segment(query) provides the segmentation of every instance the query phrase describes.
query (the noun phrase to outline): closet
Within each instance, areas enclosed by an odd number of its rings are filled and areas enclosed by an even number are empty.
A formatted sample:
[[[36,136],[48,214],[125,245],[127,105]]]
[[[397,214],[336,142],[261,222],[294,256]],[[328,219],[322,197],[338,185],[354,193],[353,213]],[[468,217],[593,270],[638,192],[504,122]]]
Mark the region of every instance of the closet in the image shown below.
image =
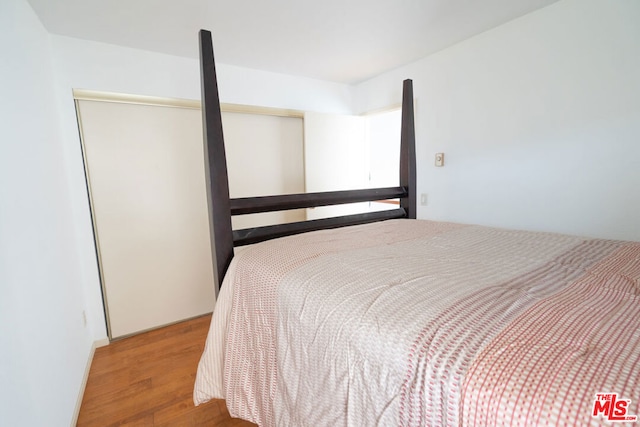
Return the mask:
[[[213,274],[204,172],[200,102],[84,91],[74,91],[86,173],[109,337],[118,338],[211,312],[215,303]],[[230,191],[232,197],[267,194],[304,192],[303,118],[301,114],[288,111],[228,106],[222,114],[230,173]],[[241,218],[235,228],[304,219],[304,211],[292,211],[267,217]]]

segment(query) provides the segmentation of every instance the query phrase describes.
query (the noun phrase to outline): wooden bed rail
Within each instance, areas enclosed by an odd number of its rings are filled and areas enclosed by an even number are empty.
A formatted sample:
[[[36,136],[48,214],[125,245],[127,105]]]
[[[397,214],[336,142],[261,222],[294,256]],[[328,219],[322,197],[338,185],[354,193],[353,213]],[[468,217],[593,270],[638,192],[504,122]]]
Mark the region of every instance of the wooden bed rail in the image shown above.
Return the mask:
[[[229,199],[228,177],[219,98],[211,33],[205,29],[199,31],[201,72],[201,87],[205,164],[212,256],[217,283],[216,296],[234,254],[234,247],[299,233],[397,218],[416,218],[416,188],[415,137],[413,111],[413,92],[411,80],[404,80],[403,85],[400,168],[400,187],[395,187],[244,198]],[[381,200],[400,199],[400,207],[396,209],[254,228],[232,231],[231,216],[237,215]]]
[[[285,195],[256,197],[240,198],[230,199],[231,215],[237,215],[277,211],[325,206],[390,199],[407,197],[408,193],[407,189],[403,187],[390,187],[386,188],[380,188],[326,192],[309,193]]]
[[[275,225],[258,227],[233,231],[234,241],[235,246],[239,246],[256,243],[271,239],[313,231],[363,224],[385,220],[392,219],[406,218],[406,211],[402,208],[397,209],[349,215]]]

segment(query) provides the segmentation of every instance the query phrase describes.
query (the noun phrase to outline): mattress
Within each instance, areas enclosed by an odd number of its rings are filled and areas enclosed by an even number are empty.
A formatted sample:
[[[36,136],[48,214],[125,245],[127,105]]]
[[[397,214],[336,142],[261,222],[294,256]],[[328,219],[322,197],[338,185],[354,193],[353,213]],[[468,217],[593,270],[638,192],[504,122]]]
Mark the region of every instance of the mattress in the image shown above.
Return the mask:
[[[260,243],[237,253],[222,286],[196,380],[193,399],[197,405],[212,398],[225,398],[231,415],[252,421],[262,426],[465,425],[600,425],[606,421],[633,420],[640,410],[640,243],[596,239],[417,220],[404,219],[302,234]]]

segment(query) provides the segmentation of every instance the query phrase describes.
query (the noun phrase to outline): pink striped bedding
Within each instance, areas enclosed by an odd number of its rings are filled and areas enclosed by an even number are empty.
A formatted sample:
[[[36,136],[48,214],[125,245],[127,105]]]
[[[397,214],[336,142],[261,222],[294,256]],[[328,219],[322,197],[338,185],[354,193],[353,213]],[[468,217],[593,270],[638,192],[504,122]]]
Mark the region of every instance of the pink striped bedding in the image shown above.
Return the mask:
[[[618,421],[633,421],[640,409],[640,243],[587,239],[555,234],[526,232],[416,220],[397,220],[305,234],[257,244],[235,255],[215,309],[206,348],[200,363],[194,393],[196,405],[212,398],[225,398],[231,414],[264,426],[463,425],[598,425]]]

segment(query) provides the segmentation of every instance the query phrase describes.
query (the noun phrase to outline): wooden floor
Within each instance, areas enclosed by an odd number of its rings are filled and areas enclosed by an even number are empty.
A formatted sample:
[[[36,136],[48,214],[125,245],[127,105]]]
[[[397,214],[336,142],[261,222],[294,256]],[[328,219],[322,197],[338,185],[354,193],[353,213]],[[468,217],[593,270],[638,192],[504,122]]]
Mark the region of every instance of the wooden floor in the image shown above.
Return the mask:
[[[223,400],[215,400],[195,408],[192,395],[197,365],[203,349],[210,321],[210,315],[117,341],[96,350],[85,391],[77,426],[226,426],[250,427],[256,425],[237,419],[231,419]]]

